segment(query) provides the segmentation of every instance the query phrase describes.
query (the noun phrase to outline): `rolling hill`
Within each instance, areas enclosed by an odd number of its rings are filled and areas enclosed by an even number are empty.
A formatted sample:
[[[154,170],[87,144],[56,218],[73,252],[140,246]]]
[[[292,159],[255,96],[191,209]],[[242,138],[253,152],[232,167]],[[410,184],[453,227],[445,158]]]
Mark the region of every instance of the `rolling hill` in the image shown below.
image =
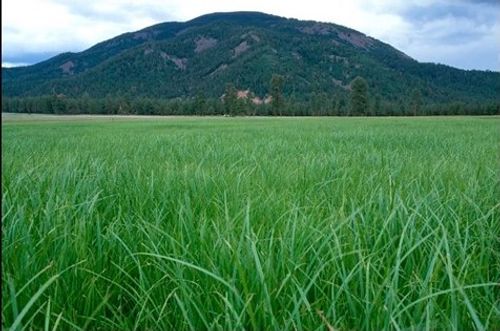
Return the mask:
[[[186,22],[166,22],[139,31],[127,33],[102,42],[82,52],[61,54],[43,62],[26,67],[2,68],[2,95],[10,97],[62,94],[74,97],[84,96],[97,97],[114,96],[168,98],[194,96],[201,93],[209,97],[219,97],[227,83],[232,83],[240,90],[248,89],[261,98],[268,93],[270,79],[274,73],[285,76],[284,94],[299,99],[306,99],[313,93],[323,92],[344,95],[350,91],[350,83],[357,75],[366,78],[371,93],[391,102],[410,97],[412,91],[419,90],[425,101],[440,103],[456,101],[467,102],[500,102],[500,73],[487,71],[468,71],[437,64],[420,63],[389,45],[352,29],[333,24],[291,19],[255,12],[209,13]]]

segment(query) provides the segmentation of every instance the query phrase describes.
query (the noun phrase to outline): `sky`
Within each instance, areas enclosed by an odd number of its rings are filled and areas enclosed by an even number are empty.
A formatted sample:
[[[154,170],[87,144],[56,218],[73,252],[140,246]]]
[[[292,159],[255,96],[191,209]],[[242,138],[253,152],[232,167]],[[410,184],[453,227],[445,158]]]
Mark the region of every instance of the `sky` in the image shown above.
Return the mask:
[[[2,0],[2,66],[11,66],[33,64],[60,53],[68,51],[77,52],[82,51],[99,42],[123,33],[138,30],[157,23],[169,21],[185,21],[207,13],[234,11],[259,11],[286,17],[341,24],[388,43],[419,61],[441,63],[464,69],[500,71],[500,0],[309,0],[305,1],[287,0],[93,0]]]

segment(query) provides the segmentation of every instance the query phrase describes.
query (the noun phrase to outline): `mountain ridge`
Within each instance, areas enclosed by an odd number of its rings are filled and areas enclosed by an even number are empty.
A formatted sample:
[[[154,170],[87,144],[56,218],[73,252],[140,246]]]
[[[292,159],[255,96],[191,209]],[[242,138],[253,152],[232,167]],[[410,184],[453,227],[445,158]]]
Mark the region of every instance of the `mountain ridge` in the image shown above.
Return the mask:
[[[221,96],[226,83],[232,83],[242,90],[249,89],[261,97],[267,93],[270,78],[274,73],[286,76],[285,95],[298,99],[306,99],[317,93],[347,95],[350,81],[359,75],[367,80],[372,94],[393,101],[408,97],[414,89],[421,91],[424,99],[430,102],[462,101],[466,102],[499,101],[500,73],[488,71],[464,70],[440,64],[420,63],[390,45],[352,29],[337,24],[293,19],[257,12],[208,13],[185,22],[164,22],[132,32],[124,33],[99,43],[81,52],[60,54],[47,60],[30,66],[14,68],[2,68],[2,96],[34,96],[60,93],[64,95],[102,97],[108,95],[167,98],[192,97],[200,93],[212,97]]]

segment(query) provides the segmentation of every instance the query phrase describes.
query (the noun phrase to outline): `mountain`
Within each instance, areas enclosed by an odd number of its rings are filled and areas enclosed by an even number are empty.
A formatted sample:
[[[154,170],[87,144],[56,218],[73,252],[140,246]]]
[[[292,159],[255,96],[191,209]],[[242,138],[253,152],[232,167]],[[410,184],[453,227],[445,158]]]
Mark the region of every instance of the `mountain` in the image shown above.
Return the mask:
[[[209,13],[186,22],[168,22],[152,26],[139,31],[127,33],[102,42],[80,53],[64,53],[36,65],[14,68],[2,68],[2,96],[32,96],[56,94],[97,97],[114,96],[168,98],[202,95],[213,97],[222,96],[226,83],[232,83],[240,90],[249,90],[262,97],[267,94],[273,73],[285,76],[284,95],[306,100],[312,93],[348,94],[351,81],[359,75],[368,82],[370,94],[392,101],[406,99],[417,89],[426,101],[433,102],[461,101],[466,102],[500,101],[500,73],[487,71],[466,71],[443,65],[420,63],[387,44],[354,30],[334,24],[285,18],[256,12]]]

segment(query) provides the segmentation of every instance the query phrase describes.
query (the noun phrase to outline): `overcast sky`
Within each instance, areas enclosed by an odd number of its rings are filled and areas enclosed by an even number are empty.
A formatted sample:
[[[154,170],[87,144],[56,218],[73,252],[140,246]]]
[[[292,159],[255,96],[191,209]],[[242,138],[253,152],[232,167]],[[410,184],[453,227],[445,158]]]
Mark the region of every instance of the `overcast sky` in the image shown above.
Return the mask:
[[[347,26],[388,43],[419,61],[441,63],[464,69],[476,69],[500,71],[500,0],[308,0],[304,1],[286,0],[96,0],[2,0],[2,66],[36,63],[64,51],[82,51],[96,43],[123,33],[140,29],[156,23],[168,21],[184,21],[210,12],[243,10],[264,12],[281,16],[335,23]]]

